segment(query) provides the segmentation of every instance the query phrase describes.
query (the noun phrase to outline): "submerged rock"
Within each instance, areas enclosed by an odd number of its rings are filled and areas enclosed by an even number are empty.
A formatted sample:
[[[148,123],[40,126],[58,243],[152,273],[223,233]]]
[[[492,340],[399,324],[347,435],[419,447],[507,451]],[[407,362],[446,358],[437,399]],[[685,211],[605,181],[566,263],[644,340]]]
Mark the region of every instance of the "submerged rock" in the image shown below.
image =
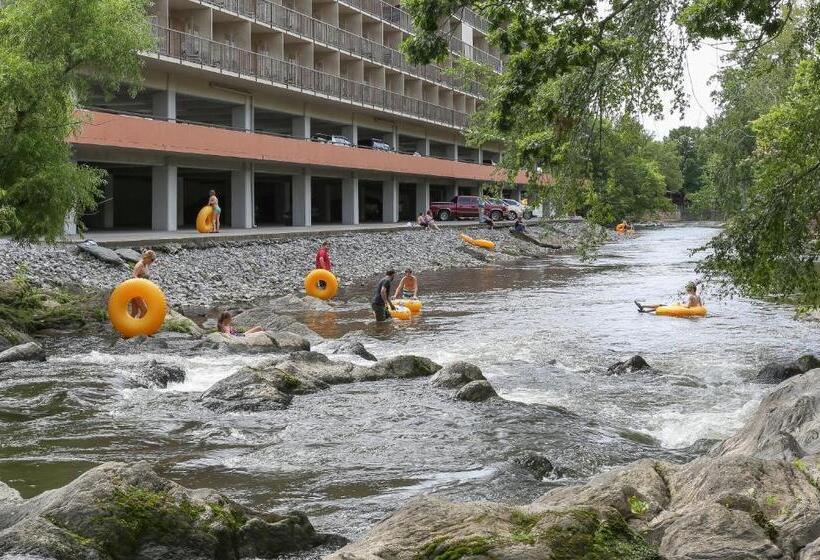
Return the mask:
[[[462,361],[458,361],[445,366],[431,378],[431,382],[434,386],[442,388],[459,388],[473,381],[482,381],[486,379],[481,370],[476,366],[470,363]]]
[[[541,479],[545,478],[551,474],[554,470],[554,467],[551,461],[543,455],[533,452],[529,452],[514,459],[512,463],[519,465],[533,474],[536,478]]]
[[[607,369],[607,373],[614,375],[618,375],[642,371],[647,372],[652,370],[651,366],[647,363],[643,357],[639,355],[635,355],[625,361],[616,362]]]
[[[455,395],[455,399],[470,402],[482,402],[494,397],[498,396],[496,392],[489,382],[485,380],[479,380],[477,381],[472,381],[461,387]]]
[[[182,383],[185,379],[186,375],[184,369],[178,366],[158,363],[156,360],[151,360],[145,367],[134,374],[132,378],[134,384],[140,387],[153,388],[166,388],[169,383]]]
[[[23,344],[17,345],[0,352],[0,363],[14,362],[19,361],[46,361],[46,355],[42,346],[35,342],[28,342]]]
[[[802,374],[812,369],[820,368],[820,359],[812,355],[804,355],[794,361],[788,362],[774,362],[766,365],[754,376],[753,381],[761,383],[779,383],[794,376]]]
[[[275,370],[262,370],[251,368],[244,368],[238,372],[217,382],[201,395],[200,400],[206,408],[219,412],[252,412],[284,409],[290,404],[292,397],[290,390],[295,381],[289,383],[285,373]]]
[[[210,489],[191,490],[156,475],[145,462],[133,464],[106,463],[92,469],[62,488],[45,492],[28,500],[22,500],[18,494],[0,482],[0,555],[25,555],[31,557],[66,559],[144,559],[175,558],[235,560],[241,558],[271,558],[281,554],[307,550],[325,543],[329,538],[316,532],[305,515],[299,512],[290,512],[282,515],[262,513],[242,506]]]

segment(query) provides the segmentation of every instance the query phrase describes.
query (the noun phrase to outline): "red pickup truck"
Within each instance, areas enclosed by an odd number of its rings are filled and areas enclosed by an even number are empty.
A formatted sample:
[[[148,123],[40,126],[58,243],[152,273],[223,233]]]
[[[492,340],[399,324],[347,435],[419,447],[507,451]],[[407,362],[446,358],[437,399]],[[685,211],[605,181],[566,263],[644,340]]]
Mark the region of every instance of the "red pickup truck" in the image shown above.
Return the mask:
[[[460,195],[455,197],[449,202],[433,202],[430,206],[430,210],[435,218],[439,221],[447,221],[451,219],[459,219],[466,218],[475,220],[479,218],[479,196]],[[506,212],[506,207],[502,204],[495,204],[488,201],[484,201],[484,214],[489,217],[494,221],[498,221],[502,219]]]

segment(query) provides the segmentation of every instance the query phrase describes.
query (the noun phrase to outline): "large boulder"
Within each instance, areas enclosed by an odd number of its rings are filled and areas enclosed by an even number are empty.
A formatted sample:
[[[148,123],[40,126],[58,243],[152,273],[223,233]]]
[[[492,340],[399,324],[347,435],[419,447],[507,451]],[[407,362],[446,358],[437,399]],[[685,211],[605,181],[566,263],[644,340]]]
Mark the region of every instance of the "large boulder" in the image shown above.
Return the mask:
[[[462,361],[458,361],[445,366],[434,375],[431,379],[431,383],[437,387],[455,389],[460,388],[469,383],[475,381],[482,381],[486,379],[479,367],[473,364]]]
[[[440,370],[441,366],[433,362],[427,358],[411,355],[401,355],[379,361],[371,368],[373,375],[369,379],[385,379],[389,378],[404,379],[430,376]]]
[[[473,402],[482,402],[494,397],[498,396],[495,390],[489,382],[485,380],[479,380],[477,381],[472,381],[463,386],[456,392],[455,397],[458,400]]]
[[[12,327],[1,320],[0,321],[0,352],[14,346],[34,341],[29,335],[28,335]]]
[[[200,400],[205,407],[220,413],[229,412],[252,412],[284,409],[289,405],[292,399],[292,388],[299,383],[283,372],[273,369],[260,369],[247,367],[234,374],[217,382],[201,395]]]
[[[126,265],[123,260],[116,252],[111,249],[97,245],[93,240],[86,240],[77,244],[77,246],[81,252],[84,252],[104,262],[117,265]]]
[[[0,482],[0,504],[0,556],[70,559],[203,559],[236,560],[240,558],[272,558],[278,555],[311,549],[328,541],[328,536],[317,534],[304,514],[296,511],[284,514],[262,513],[242,506],[210,489],[191,490],[156,475],[145,462],[135,464],[107,463],[92,469],[62,488],[45,492],[28,500],[22,500]]]
[[[131,375],[131,380],[132,384],[138,387],[151,388],[166,388],[169,383],[182,383],[186,378],[185,370],[181,367],[170,364],[164,364],[160,363],[155,360],[152,360],[146,364]]]
[[[321,350],[331,354],[357,356],[365,360],[374,362],[378,360],[361,342],[353,341],[337,340],[339,341],[328,341],[321,346]]]
[[[14,362],[19,361],[46,361],[46,355],[44,349],[38,344],[34,342],[28,342],[23,344],[17,345],[0,352],[0,363]]]
[[[773,362],[766,365],[754,376],[753,381],[761,383],[779,383],[794,376],[802,374],[812,369],[820,368],[820,359],[811,354],[802,356],[796,360],[789,362]]]
[[[119,257],[125,261],[129,262],[134,263],[138,262],[142,258],[141,254],[133,249],[129,248],[119,248],[114,251]]]
[[[555,469],[551,461],[545,456],[536,452],[528,452],[513,459],[513,463],[528,471],[534,476],[539,479],[545,478],[554,472]]]
[[[635,355],[626,360],[617,362],[608,367],[607,372],[608,374],[617,375],[640,372],[648,372],[653,371],[651,367],[641,355]]]
[[[173,332],[187,334],[196,337],[200,337],[204,334],[204,330],[196,324],[193,320],[178,312],[169,308],[166,313],[166,317],[162,326],[162,330],[168,332]]]
[[[291,332],[304,337],[312,343],[319,343],[323,338],[303,324],[291,317],[277,314],[274,310],[272,306],[262,306],[250,309],[236,315],[233,319],[232,324],[237,327],[248,329],[258,325],[264,330],[270,332]]]
[[[820,390],[820,367],[784,381],[774,391],[764,398],[756,411],[739,432],[726,440],[712,451],[712,455],[745,455],[773,459],[791,460],[810,454],[820,453]]]
[[[237,336],[230,335],[219,332],[214,332],[205,337],[205,344],[210,347],[223,348],[232,352],[247,353],[286,352],[310,349],[310,342],[302,336],[288,332],[273,332],[263,331]]]

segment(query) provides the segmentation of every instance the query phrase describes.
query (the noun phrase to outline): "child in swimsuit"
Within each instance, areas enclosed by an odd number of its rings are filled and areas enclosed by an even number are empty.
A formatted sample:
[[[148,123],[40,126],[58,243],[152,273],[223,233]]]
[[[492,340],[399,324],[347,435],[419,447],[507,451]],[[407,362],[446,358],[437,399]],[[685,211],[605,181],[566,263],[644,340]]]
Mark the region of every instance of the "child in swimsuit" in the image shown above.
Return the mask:
[[[697,294],[697,286],[693,281],[686,284],[686,291],[687,293],[686,300],[679,305],[681,305],[687,308],[701,307],[703,305],[702,300]],[[648,312],[654,312],[657,308],[662,306],[662,304],[641,304],[636,299],[635,303],[641,313]]]
[[[263,329],[259,326],[252,327],[243,333],[238,332],[235,328],[231,326],[232,318],[232,314],[226,311],[220,314],[217,324],[217,328],[220,333],[227,334],[231,336],[243,336],[254,333],[263,332]]]
[[[132,274],[134,278],[139,278],[148,279],[149,274],[148,267],[156,261],[156,253],[152,250],[145,250],[142,255],[142,258],[138,261],[134,267]],[[136,318],[142,318],[148,311],[147,305],[143,299],[138,297],[133,299],[131,303],[131,309],[130,314]]]
[[[221,209],[219,205],[218,199],[214,190],[210,190],[209,197],[208,205],[213,206],[212,232],[218,233],[220,229],[220,223]]]
[[[417,299],[418,283],[417,278],[412,274],[412,270],[408,268],[404,271],[404,275],[401,279],[397,287],[394,295],[394,299],[398,299],[400,293],[402,298],[403,299]]]

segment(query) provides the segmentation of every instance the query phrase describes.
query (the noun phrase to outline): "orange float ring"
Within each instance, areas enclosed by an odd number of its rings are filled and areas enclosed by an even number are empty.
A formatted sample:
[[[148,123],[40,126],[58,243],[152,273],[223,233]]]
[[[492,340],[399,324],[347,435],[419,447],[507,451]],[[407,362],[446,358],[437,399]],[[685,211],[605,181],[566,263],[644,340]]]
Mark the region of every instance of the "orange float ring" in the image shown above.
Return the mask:
[[[495,247],[495,243],[491,241],[487,240],[479,239],[474,239],[467,235],[462,233],[460,236],[462,240],[471,245],[489,250],[493,250]]]
[[[412,316],[411,310],[406,307],[396,305],[393,309],[389,309],[389,313],[392,318],[400,320],[410,320]]]
[[[323,269],[315,269],[307,275],[304,281],[304,287],[306,294],[319,299],[326,300],[333,298],[336,294],[338,290],[338,280],[330,271]],[[324,286],[320,286],[320,281],[324,282]]]
[[[199,233],[210,233],[213,229],[213,214],[214,210],[212,206],[209,205],[202,208],[199,212],[196,219],[196,228]]]
[[[123,282],[112,291],[108,301],[108,313],[112,326],[123,336],[127,338],[142,335],[150,336],[159,331],[165,320],[167,309],[166,299],[161,289],[155,283],[143,278],[133,278]],[[129,312],[129,303],[136,298],[142,299],[147,307],[147,312],[143,317],[137,318],[132,316]]]
[[[409,308],[412,314],[417,314],[421,312],[423,303],[419,300],[415,299],[396,299],[392,302],[397,306]]]

